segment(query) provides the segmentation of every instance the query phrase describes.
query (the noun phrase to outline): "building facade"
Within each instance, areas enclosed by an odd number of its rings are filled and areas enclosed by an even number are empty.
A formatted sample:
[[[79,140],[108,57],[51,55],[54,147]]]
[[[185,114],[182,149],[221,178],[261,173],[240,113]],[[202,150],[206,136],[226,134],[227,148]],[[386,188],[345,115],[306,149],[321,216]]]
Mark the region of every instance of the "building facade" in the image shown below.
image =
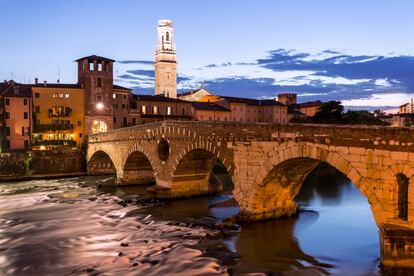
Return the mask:
[[[155,55],[155,62],[154,66],[155,72],[155,95],[162,95],[166,97],[173,98],[177,98],[177,69],[176,52],[174,39],[174,35],[173,24],[171,20],[159,20],[158,25],[158,33],[156,50]]]
[[[55,83],[49,84],[46,82],[39,84],[32,85],[32,91],[35,121],[34,120],[33,141],[32,145],[35,147],[43,147],[59,145],[66,145],[76,147],[80,147],[85,138],[85,90],[80,84],[65,84]]]
[[[172,98],[168,98],[163,96],[143,95],[132,95],[130,119],[131,125],[140,124],[150,123],[165,120],[192,120],[193,116],[193,112],[191,102],[181,100]]]
[[[226,108],[230,111],[230,120],[233,121],[251,123],[267,123],[284,124],[288,123],[287,106],[282,104],[275,100],[261,100],[245,98],[213,95],[208,95],[200,99],[201,102],[208,102],[216,104]]]
[[[191,101],[198,101],[202,98],[206,96],[212,95],[212,93],[206,90],[202,84],[201,87],[198,89],[185,92],[183,92],[177,95],[178,98],[182,100]]]
[[[32,116],[32,99],[30,86],[16,83],[13,80],[0,84],[0,122],[1,126],[0,135],[1,150],[22,150],[30,148],[32,125],[33,127]]]

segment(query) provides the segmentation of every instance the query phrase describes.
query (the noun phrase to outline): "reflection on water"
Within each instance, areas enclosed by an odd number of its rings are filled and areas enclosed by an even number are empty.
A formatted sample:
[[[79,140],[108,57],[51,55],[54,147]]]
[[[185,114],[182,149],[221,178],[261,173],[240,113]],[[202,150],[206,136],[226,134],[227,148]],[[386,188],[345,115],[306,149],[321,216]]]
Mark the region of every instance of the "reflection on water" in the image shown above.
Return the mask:
[[[133,195],[144,194],[146,186],[114,187],[107,186],[113,179],[88,177],[63,180],[34,181],[0,185],[0,275],[85,275],[89,273],[111,275],[131,274],[136,275],[164,275],[168,272],[187,275],[221,271],[213,259],[200,257],[200,251],[184,248],[179,245],[195,245],[205,234],[204,229],[170,225],[166,221],[172,220],[179,221],[191,217],[195,218],[212,217],[220,221],[235,214],[239,211],[230,194],[169,201],[161,205],[151,205],[146,208],[134,203],[125,207],[119,203],[120,198],[134,200]],[[216,256],[238,274],[254,272],[280,272],[284,274],[313,273],[320,274],[365,275],[378,274],[379,247],[377,229],[367,202],[355,186],[331,167],[318,167],[306,180],[296,200],[304,210],[297,218],[274,220],[242,225],[241,231],[217,240],[205,240],[196,247],[209,252],[218,251],[210,256]],[[83,184],[99,186],[98,191]],[[129,247],[123,247],[120,243],[127,243]]]

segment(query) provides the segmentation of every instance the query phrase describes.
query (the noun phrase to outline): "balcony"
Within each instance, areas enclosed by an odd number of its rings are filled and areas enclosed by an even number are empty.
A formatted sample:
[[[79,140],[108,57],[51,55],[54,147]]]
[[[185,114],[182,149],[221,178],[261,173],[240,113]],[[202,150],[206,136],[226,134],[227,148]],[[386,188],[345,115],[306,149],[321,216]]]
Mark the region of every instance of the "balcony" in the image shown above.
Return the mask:
[[[76,141],[70,140],[37,140],[33,141],[32,142],[32,146],[68,146],[75,147],[76,145]]]
[[[73,130],[73,124],[36,124],[34,128],[34,133],[42,133],[50,131],[56,132],[57,131]]]
[[[65,106],[64,110],[57,110],[53,111],[52,109],[48,109],[48,116],[51,117],[68,117],[72,116],[72,109],[70,108],[66,108]]]

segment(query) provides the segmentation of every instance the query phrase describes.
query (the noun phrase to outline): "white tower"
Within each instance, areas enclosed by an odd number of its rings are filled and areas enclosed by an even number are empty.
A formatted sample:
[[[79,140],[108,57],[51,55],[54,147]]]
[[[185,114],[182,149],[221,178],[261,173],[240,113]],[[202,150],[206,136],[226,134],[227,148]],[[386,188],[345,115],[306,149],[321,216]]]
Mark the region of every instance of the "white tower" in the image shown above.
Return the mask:
[[[176,53],[174,39],[174,32],[172,22],[172,20],[158,20],[158,36],[155,57],[155,95],[163,95],[166,97],[177,98],[177,92],[176,88],[177,84],[177,76],[176,69],[177,71]]]

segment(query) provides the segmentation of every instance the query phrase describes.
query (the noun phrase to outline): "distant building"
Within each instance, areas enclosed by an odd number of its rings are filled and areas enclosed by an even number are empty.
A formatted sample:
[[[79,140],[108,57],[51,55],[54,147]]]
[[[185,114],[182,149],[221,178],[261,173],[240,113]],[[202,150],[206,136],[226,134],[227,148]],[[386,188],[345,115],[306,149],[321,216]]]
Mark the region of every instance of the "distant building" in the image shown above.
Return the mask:
[[[175,46],[173,24],[171,20],[159,20],[158,25],[158,34],[154,65],[155,69],[155,95],[162,95],[169,98],[177,98],[177,70],[176,51]]]
[[[399,109],[399,113],[403,114],[408,113],[414,113],[414,103],[412,98],[411,101],[411,102],[400,106]]]
[[[284,124],[288,123],[287,106],[284,105],[275,100],[270,100],[266,99],[262,100],[226,96],[208,95],[199,100],[202,102],[211,102],[224,107],[231,111],[231,121],[245,122],[250,123],[271,123]]]
[[[297,103],[297,94],[293,93],[283,93],[278,95],[278,102],[279,102],[285,105],[289,106],[293,105]]]
[[[299,112],[304,114],[309,117],[311,117],[315,115],[318,111],[319,109],[324,103],[318,100],[319,101],[314,101],[296,104],[292,105],[292,108],[295,110],[299,111]]]
[[[210,102],[192,102],[193,112],[193,116],[195,120],[202,121],[231,121],[231,110],[223,106]]]
[[[203,85],[199,88],[200,89],[188,91],[187,92],[183,92],[177,95],[179,99],[189,101],[198,101],[204,97],[207,96],[212,95],[212,93],[206,90],[205,89]]]
[[[405,113],[403,114],[396,114],[392,116],[392,121],[391,125],[394,127],[405,127],[414,126],[414,113]]]
[[[79,84],[71,84],[49,83],[45,82],[42,84],[36,83],[31,87],[32,89],[34,112],[35,117],[33,135],[32,147],[67,145],[72,147],[76,146],[80,147],[85,138],[85,89]]]
[[[289,106],[288,112],[290,117],[299,116],[310,117],[314,116],[319,109],[324,103],[318,100],[319,101],[313,101],[302,103],[297,103],[297,94],[293,93],[284,93],[278,95],[278,101],[283,104]]]
[[[130,125],[150,123],[165,120],[192,120],[192,107],[191,102],[181,100],[162,96],[144,95],[132,95],[130,109]]]
[[[16,83],[13,81],[9,81],[0,84],[0,122],[1,150],[16,150],[29,149],[30,147],[32,124],[32,99],[30,86]]]

